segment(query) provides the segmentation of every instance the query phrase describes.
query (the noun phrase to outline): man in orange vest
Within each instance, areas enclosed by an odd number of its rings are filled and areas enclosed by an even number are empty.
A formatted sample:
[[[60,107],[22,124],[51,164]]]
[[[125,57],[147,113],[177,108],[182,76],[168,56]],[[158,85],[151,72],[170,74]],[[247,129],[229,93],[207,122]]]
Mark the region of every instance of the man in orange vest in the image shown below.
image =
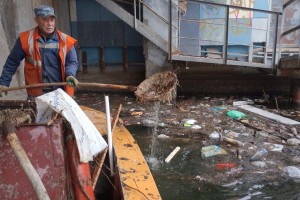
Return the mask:
[[[49,6],[43,5],[34,9],[36,24],[37,22],[37,27],[21,33],[19,38],[16,41],[15,45],[7,59],[0,78],[0,97],[1,95],[1,91],[9,86],[13,76],[19,66],[21,61],[25,58],[25,64],[24,68],[25,80],[26,85],[42,83],[67,82],[67,86],[63,88],[71,97],[74,93],[74,88],[78,84],[78,80],[75,78],[78,67],[78,62],[75,48],[76,40],[68,35],[59,31],[55,27],[55,23],[56,17],[54,13],[54,9]],[[56,89],[60,87],[53,86],[48,88],[35,88],[27,89],[28,99],[34,99],[34,97],[41,95],[45,93]]]

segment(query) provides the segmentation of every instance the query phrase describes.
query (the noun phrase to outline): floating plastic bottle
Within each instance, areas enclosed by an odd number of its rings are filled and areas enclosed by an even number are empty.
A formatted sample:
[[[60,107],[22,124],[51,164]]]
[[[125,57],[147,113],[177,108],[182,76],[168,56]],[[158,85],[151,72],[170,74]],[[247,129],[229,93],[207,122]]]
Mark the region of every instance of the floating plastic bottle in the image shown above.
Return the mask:
[[[258,151],[256,153],[250,157],[250,161],[255,161],[259,160],[263,157],[267,155],[268,151],[266,149],[262,149]]]

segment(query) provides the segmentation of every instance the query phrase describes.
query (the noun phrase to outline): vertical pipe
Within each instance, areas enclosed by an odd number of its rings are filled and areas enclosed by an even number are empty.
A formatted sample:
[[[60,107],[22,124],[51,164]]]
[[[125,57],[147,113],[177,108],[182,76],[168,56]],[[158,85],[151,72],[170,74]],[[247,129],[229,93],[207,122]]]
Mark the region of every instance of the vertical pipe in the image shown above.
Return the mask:
[[[134,29],[136,29],[136,16],[137,18],[136,13],[136,0],[134,0]]]
[[[108,146],[109,158],[110,168],[111,176],[114,176],[114,172],[113,159],[113,149],[112,138],[111,123],[109,101],[109,97],[107,96],[105,96],[105,100],[106,116],[107,128],[108,142]]]
[[[226,22],[225,27],[224,40],[225,38],[223,49],[223,64],[227,64],[227,60],[228,44],[228,33],[229,27],[228,29],[229,25],[229,6],[226,6],[226,14],[225,12],[226,17],[225,24]]]
[[[281,57],[282,45],[282,34],[284,30],[285,18],[285,7],[283,7],[281,22],[280,36],[279,41],[278,59],[279,61]]]
[[[273,53],[272,57],[273,61],[273,70],[275,69],[276,65],[276,56],[277,52],[276,54],[277,44],[277,37],[278,21],[279,15],[280,14],[276,13],[275,26],[274,42],[273,49]]]
[[[300,68],[300,45],[299,43],[299,47],[298,60],[298,68]]]
[[[169,59],[171,62],[172,58],[172,0],[169,0],[169,42],[168,40],[169,44]]]
[[[268,55],[266,49],[267,51],[268,46],[269,46],[270,30],[270,24],[271,20],[270,19],[272,15],[273,14],[268,13],[267,29],[266,34],[266,39],[265,48],[264,59],[263,63],[266,64],[267,64]],[[269,10],[272,10],[272,0],[269,0]]]
[[[139,0],[139,21],[141,21],[141,1]]]
[[[178,28],[177,32],[178,30],[177,35],[177,49],[180,49],[180,36],[181,22],[181,12],[179,7],[178,20]]]
[[[104,47],[100,47],[100,70],[101,72],[105,70],[105,66],[104,55]]]

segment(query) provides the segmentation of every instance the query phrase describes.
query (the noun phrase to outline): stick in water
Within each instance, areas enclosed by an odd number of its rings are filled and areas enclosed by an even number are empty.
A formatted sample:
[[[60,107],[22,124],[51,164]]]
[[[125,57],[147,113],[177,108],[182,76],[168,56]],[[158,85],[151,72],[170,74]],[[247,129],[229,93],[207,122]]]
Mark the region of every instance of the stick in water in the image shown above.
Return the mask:
[[[180,149],[180,147],[176,147],[172,152],[165,160],[166,163],[169,163],[171,160],[177,153]]]

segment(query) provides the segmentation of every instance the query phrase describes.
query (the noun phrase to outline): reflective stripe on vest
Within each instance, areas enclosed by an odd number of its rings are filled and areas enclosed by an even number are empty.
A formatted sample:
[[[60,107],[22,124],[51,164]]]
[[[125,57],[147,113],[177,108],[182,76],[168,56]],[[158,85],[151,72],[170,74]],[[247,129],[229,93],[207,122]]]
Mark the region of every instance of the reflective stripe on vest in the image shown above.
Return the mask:
[[[34,29],[32,29],[31,31],[30,29],[28,40],[29,50],[30,58],[27,57],[26,60],[30,63],[36,66],[42,66],[42,62],[38,60],[34,60],[33,49],[34,51],[34,44],[33,37]],[[65,61],[67,52],[67,45],[66,45],[62,48],[63,54],[63,61]],[[45,48],[49,48],[58,47],[59,49],[59,44],[48,44],[45,46],[49,46]],[[67,38],[66,40],[67,35],[64,33],[61,34],[61,38],[66,44]],[[40,47],[40,45],[38,42],[38,46]]]
[[[31,29],[29,32],[28,42],[29,48],[29,53],[32,58],[32,60],[34,60],[33,56],[35,55],[33,55],[34,49],[34,43],[33,38],[34,30],[36,29]]]
[[[64,59],[63,58],[64,62],[66,59],[67,49],[67,45],[63,45],[65,46],[62,48]],[[67,39],[66,40],[67,35],[63,33],[61,35],[62,40],[66,43]]]
[[[32,64],[32,65],[41,67],[42,66],[42,62],[38,60],[34,60],[34,54],[33,56],[34,48],[34,43],[33,39],[34,31],[36,29],[31,29],[29,32],[28,42],[29,48],[29,53],[30,57],[27,57],[25,58],[26,60],[27,61]]]

